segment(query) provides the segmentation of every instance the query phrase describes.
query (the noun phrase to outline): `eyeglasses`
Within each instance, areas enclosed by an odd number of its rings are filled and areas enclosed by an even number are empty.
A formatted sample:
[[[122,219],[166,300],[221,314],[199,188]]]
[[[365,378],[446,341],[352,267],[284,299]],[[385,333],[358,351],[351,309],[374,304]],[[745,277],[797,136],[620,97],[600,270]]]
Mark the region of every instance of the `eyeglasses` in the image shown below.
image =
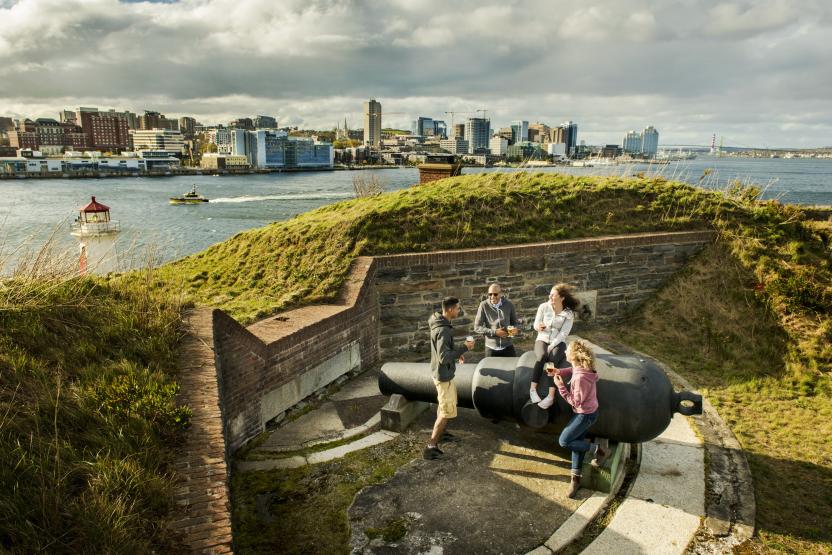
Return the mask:
[[[488,293],[488,296],[499,296],[502,294],[500,293]]]

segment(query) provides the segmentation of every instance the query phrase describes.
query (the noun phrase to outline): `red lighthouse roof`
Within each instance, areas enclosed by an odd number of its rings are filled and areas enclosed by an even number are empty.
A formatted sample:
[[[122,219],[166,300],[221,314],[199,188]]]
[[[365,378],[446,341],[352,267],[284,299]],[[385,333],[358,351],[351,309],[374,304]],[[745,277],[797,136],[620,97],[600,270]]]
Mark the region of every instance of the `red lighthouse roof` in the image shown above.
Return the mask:
[[[79,211],[86,213],[104,212],[108,212],[111,208],[96,201],[95,195],[91,197],[91,202],[85,206]]]

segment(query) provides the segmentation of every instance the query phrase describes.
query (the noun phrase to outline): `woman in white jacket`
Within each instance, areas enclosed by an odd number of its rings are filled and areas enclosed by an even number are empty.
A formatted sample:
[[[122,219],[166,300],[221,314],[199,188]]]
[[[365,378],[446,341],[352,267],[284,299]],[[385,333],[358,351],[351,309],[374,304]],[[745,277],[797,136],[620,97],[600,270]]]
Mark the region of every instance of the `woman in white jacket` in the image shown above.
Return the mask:
[[[571,330],[574,321],[575,311],[579,307],[579,302],[574,296],[568,284],[561,283],[552,287],[548,301],[541,304],[538,308],[533,328],[538,331],[534,349],[536,357],[536,362],[533,371],[530,392],[530,400],[546,410],[554,403],[555,395],[555,389],[554,385],[550,387],[547,397],[542,399],[538,396],[537,385],[542,375],[544,364],[553,361],[556,367],[564,360],[566,345],[565,341]]]

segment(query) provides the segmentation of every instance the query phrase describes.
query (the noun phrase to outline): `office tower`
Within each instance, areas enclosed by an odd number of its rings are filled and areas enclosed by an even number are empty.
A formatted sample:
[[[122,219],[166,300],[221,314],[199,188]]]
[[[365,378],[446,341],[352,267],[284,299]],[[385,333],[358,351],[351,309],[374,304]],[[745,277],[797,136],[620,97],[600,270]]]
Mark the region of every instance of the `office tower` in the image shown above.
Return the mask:
[[[430,136],[434,136],[435,132],[434,123],[434,119],[427,117],[418,117],[415,122],[414,134],[423,137]]]
[[[452,154],[467,154],[469,150],[469,142],[458,136],[448,139],[439,140],[440,148]]]
[[[179,118],[179,129],[182,134],[186,137],[193,137],[197,123],[195,118],[184,116]]]
[[[508,144],[508,140],[503,137],[499,136],[495,136],[490,139],[489,146],[490,153],[493,155],[502,156],[507,153]]]
[[[382,105],[373,98],[364,104],[364,145],[374,148],[379,148],[380,144],[382,125]]]
[[[439,120],[433,120],[434,128],[434,135],[443,139],[447,137],[447,125],[445,121]]]
[[[571,121],[567,121],[560,126],[563,130],[563,141],[555,141],[558,142],[564,142],[566,145],[566,151],[568,156],[572,156],[576,153],[578,128],[577,124]]]
[[[132,131],[133,141],[133,147],[135,151],[148,150],[158,152],[163,152],[170,156],[182,156],[185,152],[185,148],[183,135],[177,130],[173,130],[162,128],[155,128],[147,130],[136,130]]]
[[[522,121],[518,120],[511,123],[512,137],[511,142],[515,143],[528,141],[528,137],[529,127],[528,121]]]
[[[641,133],[631,130],[625,135],[623,143],[623,152],[627,154],[640,154],[642,150],[642,137]]]
[[[277,129],[278,126],[276,118],[269,116],[259,115],[254,118],[254,121],[253,121],[255,129]]]
[[[464,135],[469,144],[469,154],[488,154],[490,135],[490,120],[483,118],[469,118],[465,124]]]
[[[648,157],[655,157],[658,148],[659,132],[652,126],[647,126],[642,133],[642,143],[641,150],[644,155]]]
[[[454,124],[453,127],[453,137],[464,138],[465,138],[465,124],[463,123],[461,124]]]
[[[529,124],[528,129],[529,141],[534,142],[546,143],[550,142],[550,137],[551,131],[550,126],[540,123]]]

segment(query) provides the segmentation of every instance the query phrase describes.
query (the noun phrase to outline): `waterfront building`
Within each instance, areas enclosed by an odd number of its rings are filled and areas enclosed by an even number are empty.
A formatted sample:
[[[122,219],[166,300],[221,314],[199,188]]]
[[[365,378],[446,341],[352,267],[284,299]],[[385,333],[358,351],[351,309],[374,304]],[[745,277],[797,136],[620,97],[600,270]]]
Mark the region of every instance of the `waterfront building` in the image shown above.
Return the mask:
[[[382,122],[382,105],[373,98],[364,104],[364,145],[374,148],[379,148],[381,138]]]
[[[507,139],[503,137],[499,136],[495,136],[490,139],[489,144],[489,150],[492,155],[503,156],[507,154],[507,149],[509,144]]]
[[[259,115],[254,118],[253,124],[255,129],[278,129],[278,124],[276,118],[271,116]]]
[[[528,121],[523,121],[519,120],[511,123],[510,128],[511,128],[512,136],[511,140],[512,144],[520,142],[524,142],[529,140],[529,125]]]
[[[142,151],[147,150],[167,153],[170,156],[182,156],[185,152],[184,137],[179,131],[175,131],[168,129],[151,129],[147,130],[137,130],[131,131],[133,142],[134,151]]]
[[[642,132],[642,144],[641,151],[644,156],[652,158],[656,155],[658,149],[659,133],[653,126],[647,126]]]
[[[8,138],[10,147],[17,149],[27,149],[38,150],[38,135],[36,131],[24,131],[17,129],[8,132]]]
[[[216,169],[220,170],[227,169],[238,169],[242,170],[250,168],[247,156],[228,155],[213,153],[207,153],[202,156],[201,163],[201,167],[205,169]]]
[[[488,152],[490,135],[490,120],[483,118],[469,118],[465,124],[465,131],[464,135],[468,143],[468,154],[484,154]]]
[[[507,147],[507,151],[506,156],[507,160],[516,161],[539,160],[543,158],[543,150],[540,144],[527,141],[522,141]]]
[[[641,133],[631,130],[625,135],[623,143],[623,152],[627,154],[640,154],[642,150],[642,137]]]
[[[232,132],[232,150],[233,155],[246,157],[251,167],[260,168],[309,168],[318,167],[322,168],[333,167],[333,151],[331,143],[318,142],[306,137],[288,137],[286,132],[275,130],[265,130],[247,131],[235,128]]]
[[[465,138],[465,124],[463,123],[461,124],[454,124],[453,127],[453,137]]]
[[[459,136],[448,139],[439,140],[439,145],[441,149],[452,154],[467,154],[469,150],[469,142]]]
[[[87,137],[87,144],[88,148],[104,151],[119,152],[131,149],[131,139],[127,114],[113,111],[105,112],[99,112],[97,108],[80,107],[78,111],[82,129]]]

